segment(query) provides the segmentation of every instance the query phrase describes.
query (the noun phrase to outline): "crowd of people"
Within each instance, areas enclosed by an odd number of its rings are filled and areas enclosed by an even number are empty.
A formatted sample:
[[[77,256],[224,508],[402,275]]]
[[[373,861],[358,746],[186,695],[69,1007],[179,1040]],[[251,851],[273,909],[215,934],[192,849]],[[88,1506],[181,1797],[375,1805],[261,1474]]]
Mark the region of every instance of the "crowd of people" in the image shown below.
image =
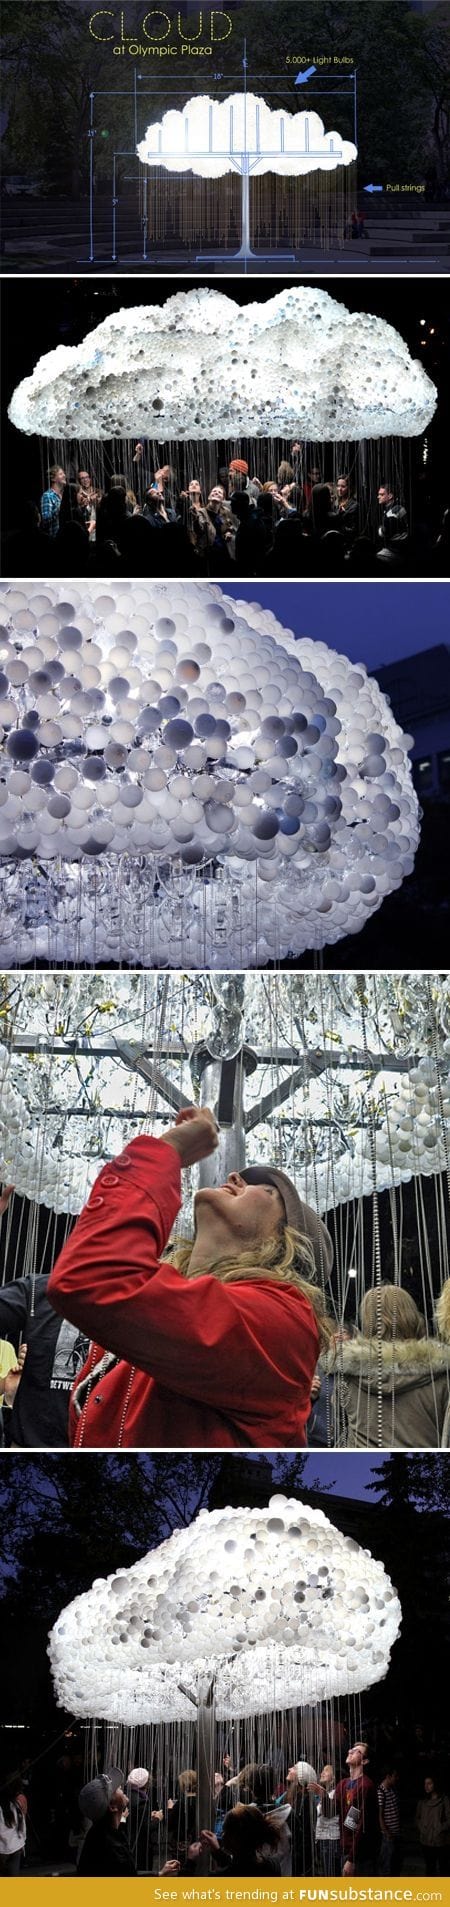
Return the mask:
[[[333,1316],[328,1291],[334,1261],[331,1233],[284,1172],[268,1165],[231,1173],[224,1187],[203,1187],[195,1196],[195,1239],[169,1245],[171,1228],[181,1202],[181,1172],[214,1150],[219,1140],[213,1113],[186,1108],[160,1142],[141,1135],[101,1174],[80,1219],[71,1231],[51,1273],[18,1276],[0,1287],[0,1439],[16,1447],[115,1446],[119,1441],[137,1447],[228,1447],[378,1447],[381,1428],[385,1448],[447,1448],[450,1441],[450,1279],[444,1282],[430,1327],[408,1289],[388,1280],[366,1291],[361,1303],[358,1328]],[[112,1226],[123,1273],[123,1290],[110,1274]],[[141,1196],[145,1184],[150,1229],[142,1239]],[[0,1212],[6,1210],[13,1188],[6,1187],[0,1201]],[[104,1203],[103,1182],[108,1189],[103,1221],[98,1214]],[[170,1376],[178,1363],[176,1389]]]
[[[233,1770],[230,1754],[224,1755],[211,1783],[209,1826],[199,1826],[196,1768],[186,1768],[173,1775],[172,1793],[145,1767],[131,1768],[126,1778],[122,1769],[110,1766],[87,1782],[83,1782],[81,1756],[72,1764],[70,1756],[63,1756],[58,1764],[52,1810],[56,1857],[79,1876],[104,1877],[145,1874],[179,1875],[210,1871],[221,1876],[324,1876],[395,1875],[413,1868],[428,1875],[448,1875],[450,1852],[450,1800],[431,1763],[416,1773],[415,1794],[398,1760],[391,1756],[373,1773],[367,1741],[355,1741],[345,1755],[345,1730],[338,1725],[332,1749],[334,1757],[316,1771],[308,1759],[297,1760],[283,1772],[280,1756],[275,1764],[252,1762]],[[0,1874],[17,1875],[25,1870],[30,1781],[26,1772],[4,1786],[0,1793]],[[36,1853],[30,1853],[30,1865],[37,1871]]]
[[[50,467],[44,494],[23,504],[17,529],[6,541],[5,556],[18,573],[166,575],[201,575],[296,576],[316,574],[378,576],[382,572],[407,575],[418,566],[437,570],[448,561],[449,513],[445,511],[440,523],[430,522],[428,502],[420,505],[412,539],[405,501],[385,475],[378,485],[376,534],[373,529],[372,497],[359,495],[351,475],[344,470],[332,481],[324,480],[319,464],[308,464],[304,445],[296,441],[272,478],[263,482],[242,457],[217,470],[217,481],[205,491],[197,474],[187,478],[183,488],[169,464],[153,469],[148,445],[137,443],[129,472],[110,474],[101,490],[89,469]]]

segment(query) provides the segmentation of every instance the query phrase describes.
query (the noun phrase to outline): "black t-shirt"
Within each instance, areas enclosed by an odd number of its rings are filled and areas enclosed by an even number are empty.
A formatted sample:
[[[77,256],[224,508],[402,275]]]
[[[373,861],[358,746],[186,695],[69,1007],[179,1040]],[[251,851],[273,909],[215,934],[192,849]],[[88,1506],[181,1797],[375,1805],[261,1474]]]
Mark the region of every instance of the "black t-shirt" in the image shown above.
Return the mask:
[[[4,1424],[8,1439],[14,1446],[35,1448],[66,1446],[68,1442],[68,1407],[71,1387],[87,1356],[88,1340],[76,1327],[59,1317],[46,1297],[48,1278],[41,1274],[33,1281],[32,1276],[26,1276],[0,1288],[0,1336],[10,1341],[17,1353],[20,1342],[27,1344],[27,1357],[12,1412],[4,1411]]]

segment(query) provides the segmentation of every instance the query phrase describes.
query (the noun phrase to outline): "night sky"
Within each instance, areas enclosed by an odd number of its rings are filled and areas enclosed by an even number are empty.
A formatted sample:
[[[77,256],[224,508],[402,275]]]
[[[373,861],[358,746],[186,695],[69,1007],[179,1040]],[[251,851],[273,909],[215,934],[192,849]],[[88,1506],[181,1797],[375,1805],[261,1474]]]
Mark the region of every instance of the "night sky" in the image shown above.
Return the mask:
[[[374,1473],[385,1460],[385,1453],[379,1454],[373,1451],[362,1453],[351,1451],[329,1451],[317,1450],[312,1452],[308,1457],[304,1472],[304,1484],[306,1488],[332,1486],[332,1494],[360,1500],[364,1499],[366,1504],[375,1506],[381,1487],[375,1492],[365,1495],[368,1485],[374,1483],[376,1479]]]
[[[376,1492],[371,1490],[366,1496],[367,1487],[376,1481],[375,1472],[384,1464],[386,1453],[369,1450],[365,1452],[316,1449],[308,1454],[303,1474],[304,1488],[328,1488],[333,1495],[365,1501],[366,1506],[375,1505],[381,1490],[381,1484]],[[246,1461],[259,1461],[261,1453],[246,1452]],[[271,1453],[263,1452],[271,1457]]]
[[[395,660],[449,641],[450,619],[450,587],[448,583],[391,583],[384,580],[382,588],[363,582],[310,583],[253,581],[246,583],[227,579],[223,585],[227,594],[249,601],[256,601],[276,614],[285,626],[293,629],[296,635],[307,635],[328,644],[335,651],[346,654],[353,663],[363,660],[370,671]]]

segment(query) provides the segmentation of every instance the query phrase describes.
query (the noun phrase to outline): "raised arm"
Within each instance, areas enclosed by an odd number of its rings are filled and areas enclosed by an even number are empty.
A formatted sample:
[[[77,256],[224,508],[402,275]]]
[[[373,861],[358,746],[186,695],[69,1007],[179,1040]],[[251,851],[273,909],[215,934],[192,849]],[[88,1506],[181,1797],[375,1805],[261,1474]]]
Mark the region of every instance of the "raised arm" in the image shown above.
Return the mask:
[[[117,1349],[104,1329],[116,1331],[116,1319],[122,1333],[131,1304],[143,1289],[148,1291],[155,1276],[162,1271],[161,1258],[181,1203],[181,1166],[193,1165],[213,1151],[218,1143],[217,1125],[211,1112],[188,1108],[179,1113],[175,1124],[160,1141],[144,1136],[134,1139],[118,1158],[103,1168],[82,1212],[50,1274],[47,1293],[55,1309],[89,1332],[90,1336],[109,1349]],[[129,1355],[121,1346],[118,1355]]]
[[[288,1391],[294,1407],[300,1383],[312,1378],[318,1351],[318,1333],[312,1309],[302,1295],[265,1283],[263,1299],[260,1282],[223,1284],[209,1273],[190,1279],[160,1259],[180,1204],[180,1164],[191,1164],[215,1148],[218,1133],[210,1113],[189,1118],[185,1111],[163,1141],[136,1138],[119,1158],[104,1168],[52,1272],[47,1292],[56,1309],[87,1332],[95,1343],[148,1374],[169,1389],[220,1408],[224,1396],[228,1412],[236,1407],[257,1415],[263,1397],[275,1410]],[[292,1304],[298,1329],[292,1330]]]

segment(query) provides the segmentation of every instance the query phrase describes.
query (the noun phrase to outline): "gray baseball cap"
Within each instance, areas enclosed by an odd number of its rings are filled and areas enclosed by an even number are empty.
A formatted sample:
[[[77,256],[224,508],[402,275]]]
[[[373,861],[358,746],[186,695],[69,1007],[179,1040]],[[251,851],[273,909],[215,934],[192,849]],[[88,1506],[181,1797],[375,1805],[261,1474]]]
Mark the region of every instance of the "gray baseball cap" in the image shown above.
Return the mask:
[[[100,1775],[96,1777],[83,1787],[79,1795],[79,1805],[81,1813],[93,1823],[99,1822],[106,1815],[112,1796],[118,1788],[123,1787],[124,1779],[123,1771],[117,1768],[109,1768]]]
[[[301,1200],[293,1182],[285,1172],[272,1166],[257,1166],[244,1168],[240,1175],[247,1183],[273,1184],[279,1192],[284,1204],[287,1225],[307,1237],[313,1247],[316,1275],[323,1284],[328,1282],[332,1272],[334,1253],[331,1235],[319,1215],[308,1205]]]

